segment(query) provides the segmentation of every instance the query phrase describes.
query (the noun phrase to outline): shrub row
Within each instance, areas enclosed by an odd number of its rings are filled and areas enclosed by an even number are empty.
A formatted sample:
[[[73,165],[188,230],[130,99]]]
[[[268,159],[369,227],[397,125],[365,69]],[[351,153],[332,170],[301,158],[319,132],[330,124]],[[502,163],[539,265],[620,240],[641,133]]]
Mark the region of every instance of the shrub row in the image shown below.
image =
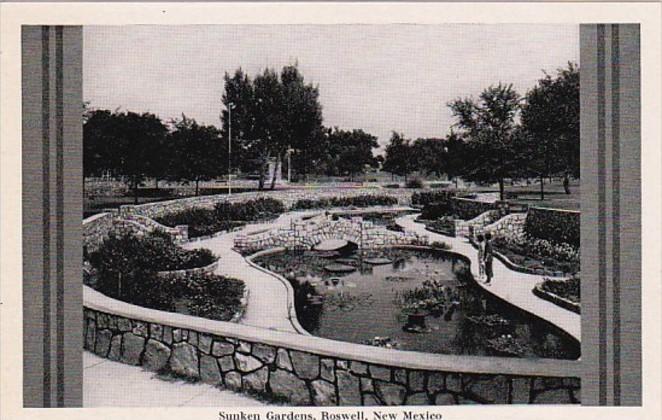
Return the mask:
[[[439,202],[448,202],[457,194],[453,191],[438,191],[425,191],[415,192],[412,194],[411,201],[413,205],[424,206],[432,203]]]
[[[163,215],[155,219],[160,223],[167,226],[188,225],[189,229],[188,233],[191,238],[210,235],[220,231],[227,230],[243,225],[247,222],[275,218],[286,210],[282,201],[271,198],[259,198],[240,203],[218,202],[214,209],[192,208]]]
[[[386,195],[357,195],[359,196],[337,197],[314,199],[300,199],[292,207],[293,210],[302,210],[323,208],[344,207],[367,207],[380,205],[382,206],[395,205],[399,204],[397,198]]]
[[[534,208],[530,208],[527,214],[525,225],[525,230],[526,234],[534,238],[542,239],[558,243],[567,243],[577,248],[580,246],[580,212],[561,211],[552,209]]]

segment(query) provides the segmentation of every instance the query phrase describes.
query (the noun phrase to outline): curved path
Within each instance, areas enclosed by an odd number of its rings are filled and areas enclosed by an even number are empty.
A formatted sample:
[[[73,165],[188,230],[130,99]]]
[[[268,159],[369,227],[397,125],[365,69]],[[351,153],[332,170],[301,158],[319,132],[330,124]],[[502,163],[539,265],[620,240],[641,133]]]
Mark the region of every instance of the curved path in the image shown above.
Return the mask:
[[[185,249],[206,248],[221,258],[214,273],[243,280],[248,290],[248,302],[245,313],[239,323],[258,327],[294,333],[300,333],[297,328],[298,322],[290,319],[289,312],[290,299],[288,287],[276,277],[258,269],[250,265],[243,256],[233,249],[235,237],[239,234],[246,234],[267,229],[276,229],[288,226],[293,219],[299,218],[307,214],[319,213],[319,211],[310,211],[306,212],[290,212],[282,215],[274,221],[265,223],[251,224],[238,231],[225,233],[215,237],[186,243],[182,245]]]
[[[543,280],[545,276],[528,274],[512,271],[496,258],[493,261],[494,276],[489,286],[479,281],[475,282],[481,287],[492,294],[524,310],[550,322],[562,329],[579,341],[581,340],[581,328],[580,315],[562,308],[552,303],[535,296],[532,291],[535,285]],[[415,222],[416,214],[399,217],[395,222],[405,229],[423,235],[428,235],[430,242],[439,241],[451,244],[451,251],[467,256],[471,261],[471,268],[473,276],[477,278],[478,257],[477,251],[466,238],[450,237],[426,230],[423,224]]]

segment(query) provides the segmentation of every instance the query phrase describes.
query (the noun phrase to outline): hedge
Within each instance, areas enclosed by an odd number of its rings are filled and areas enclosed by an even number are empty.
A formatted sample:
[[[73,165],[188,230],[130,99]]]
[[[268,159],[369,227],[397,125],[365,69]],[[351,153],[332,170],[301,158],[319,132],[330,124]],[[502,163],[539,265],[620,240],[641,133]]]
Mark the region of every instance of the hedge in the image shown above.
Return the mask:
[[[580,213],[576,212],[532,207],[528,211],[525,223],[525,233],[529,236],[534,238],[543,239],[553,242],[560,243],[567,243],[579,249],[580,243]]]
[[[355,207],[386,206],[397,205],[398,201],[397,198],[387,195],[357,195],[359,196],[336,197],[316,199],[299,199],[292,207],[293,210],[302,210],[339,207]]]
[[[411,199],[412,205],[416,205],[423,206],[436,202],[448,202],[452,198],[456,196],[456,193],[452,191],[420,191],[412,194]]]
[[[259,198],[240,203],[218,202],[214,209],[196,208],[191,208],[163,215],[154,220],[166,226],[188,225],[189,238],[192,238],[209,235],[243,225],[247,222],[271,219],[276,217],[286,210],[282,201],[271,198]]]

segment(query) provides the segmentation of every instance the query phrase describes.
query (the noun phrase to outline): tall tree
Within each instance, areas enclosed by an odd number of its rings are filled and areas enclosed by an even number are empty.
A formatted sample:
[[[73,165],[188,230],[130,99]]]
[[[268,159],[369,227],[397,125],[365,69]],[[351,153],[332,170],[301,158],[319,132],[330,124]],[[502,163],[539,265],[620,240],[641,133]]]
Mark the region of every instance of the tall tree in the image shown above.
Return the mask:
[[[124,180],[134,194],[134,202],[138,204],[138,188],[148,176],[153,176],[157,167],[156,160],[160,159],[159,154],[154,152],[158,150],[158,145],[162,145],[168,129],[156,115],[149,113],[140,114],[129,111],[125,112],[102,110],[97,110],[90,113],[87,117],[83,130],[85,173],[90,174],[109,173]]]
[[[339,175],[348,176],[352,181],[356,175],[364,173],[367,167],[376,167],[377,161],[372,150],[379,146],[376,137],[359,129],[349,130],[341,130],[336,127],[332,130],[329,130],[327,139],[328,155],[329,161],[327,165],[329,175]]]
[[[456,188],[458,187],[458,178],[466,173],[466,164],[468,157],[466,154],[466,147],[465,143],[461,137],[451,129],[444,141],[445,153],[446,156],[444,170],[450,180],[454,180]]]
[[[199,181],[207,181],[223,173],[226,167],[224,164],[225,160],[222,152],[220,131],[216,127],[209,125],[200,125],[193,119],[182,115],[181,120],[174,122],[174,130],[170,135],[172,144],[177,151],[178,158],[175,169],[178,179],[195,183],[195,196],[199,195]]]
[[[413,171],[414,165],[413,151],[410,140],[405,138],[403,134],[393,131],[390,139],[385,151],[383,170],[399,176],[404,176],[406,183],[408,174]]]
[[[513,133],[516,125],[515,119],[519,109],[520,97],[511,85],[500,84],[496,86],[492,86],[484,90],[476,101],[472,98],[456,99],[448,104],[457,121],[454,126],[460,129],[460,134],[466,138],[467,171],[465,177],[470,180],[480,182],[497,182],[499,186],[500,199],[504,200],[505,192],[504,179],[515,175],[517,170],[516,149]]]
[[[580,173],[579,106],[579,70],[576,64],[569,62],[567,68],[558,69],[555,78],[548,74],[541,78],[535,87],[527,92],[522,108],[521,119],[522,125],[530,142],[533,159],[531,159],[532,169],[542,177],[562,173],[566,180],[566,193],[570,194],[567,179],[571,175],[578,178]],[[544,195],[541,177],[541,194]]]
[[[444,139],[434,138],[420,138],[415,140],[411,146],[412,150],[412,169],[428,175],[434,174],[435,176],[439,177],[446,172],[447,160],[447,147]]]

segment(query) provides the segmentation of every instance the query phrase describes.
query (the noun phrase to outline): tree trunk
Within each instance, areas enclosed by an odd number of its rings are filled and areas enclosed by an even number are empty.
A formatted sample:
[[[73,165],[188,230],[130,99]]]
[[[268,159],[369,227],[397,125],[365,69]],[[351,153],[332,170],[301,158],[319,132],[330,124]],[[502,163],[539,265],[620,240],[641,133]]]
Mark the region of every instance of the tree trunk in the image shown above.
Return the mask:
[[[134,196],[134,204],[137,205],[138,205],[139,201],[138,182],[137,180],[134,180],[133,184]]]
[[[542,202],[545,199],[544,194],[544,180],[543,176],[540,176],[540,198]]]
[[[265,175],[266,165],[267,165],[265,161],[263,160],[260,164],[260,171],[258,184],[258,188],[259,190],[263,190],[264,189]]]
[[[456,177],[458,176],[454,177],[455,187],[457,189],[459,188],[458,183],[458,177]]]
[[[563,186],[566,194],[571,194],[571,192],[569,186],[569,176],[567,173],[564,175],[563,182]]]
[[[158,190],[159,186],[159,179],[157,178],[155,178],[155,189]]]
[[[195,190],[195,196],[198,196],[199,194],[199,179],[196,179],[195,184],[196,185]]]
[[[272,176],[270,188],[272,190],[276,189],[275,188],[277,177],[278,171],[282,168],[279,168],[279,162],[281,162],[281,158],[280,154],[279,154],[274,165],[274,170]]]
[[[505,190],[504,179],[502,178],[498,180],[499,185],[500,199],[502,201],[504,201],[505,197]]]

